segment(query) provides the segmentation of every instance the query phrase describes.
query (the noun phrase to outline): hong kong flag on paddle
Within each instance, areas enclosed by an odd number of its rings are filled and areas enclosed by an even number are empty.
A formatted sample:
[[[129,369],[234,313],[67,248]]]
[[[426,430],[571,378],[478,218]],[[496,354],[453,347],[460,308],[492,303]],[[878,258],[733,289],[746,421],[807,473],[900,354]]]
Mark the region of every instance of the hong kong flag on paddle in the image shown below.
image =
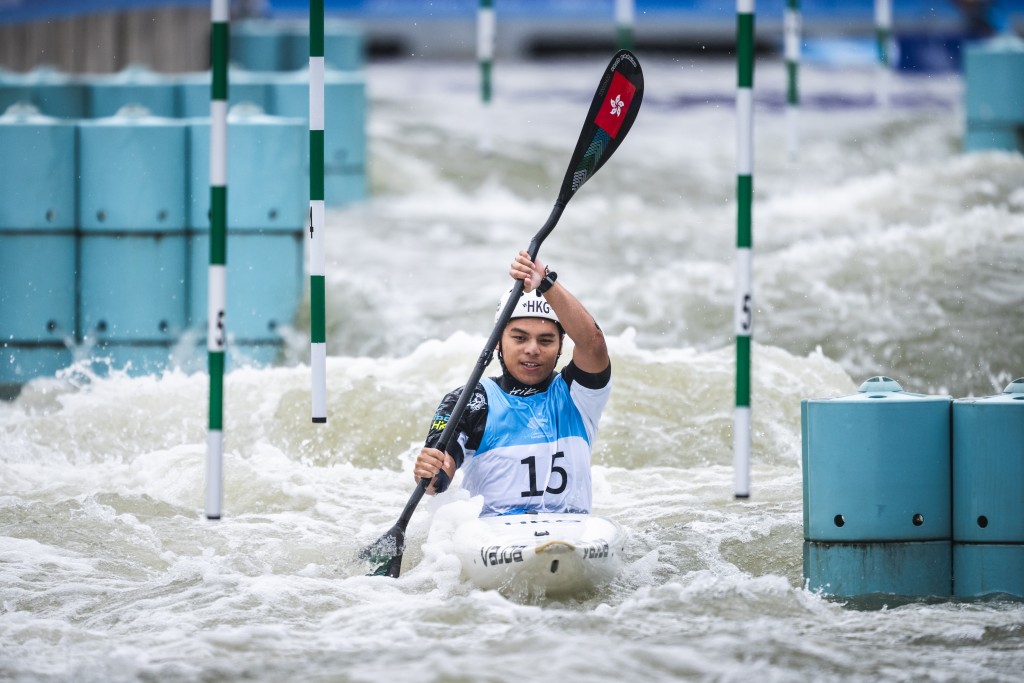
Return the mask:
[[[617,71],[613,76],[604,102],[593,121],[614,139],[617,135],[623,122],[625,115],[629,108],[637,87]]]
[[[564,205],[587,180],[594,175],[611,156],[626,137],[636,118],[644,95],[644,81],[642,69],[635,55],[628,50],[619,50],[613,57],[605,70],[585,116],[584,122],[559,193],[557,204]]]

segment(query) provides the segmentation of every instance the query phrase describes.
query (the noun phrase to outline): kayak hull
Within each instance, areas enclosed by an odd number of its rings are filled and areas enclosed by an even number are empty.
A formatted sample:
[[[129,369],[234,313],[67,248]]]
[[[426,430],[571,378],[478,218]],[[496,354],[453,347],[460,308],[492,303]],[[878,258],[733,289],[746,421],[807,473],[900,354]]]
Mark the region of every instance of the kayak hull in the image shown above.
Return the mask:
[[[623,528],[608,518],[584,514],[539,513],[484,517],[471,520],[460,525],[454,535],[455,552],[461,562],[464,577],[480,588],[531,595],[562,596],[590,592],[610,583],[621,570],[625,539]]]

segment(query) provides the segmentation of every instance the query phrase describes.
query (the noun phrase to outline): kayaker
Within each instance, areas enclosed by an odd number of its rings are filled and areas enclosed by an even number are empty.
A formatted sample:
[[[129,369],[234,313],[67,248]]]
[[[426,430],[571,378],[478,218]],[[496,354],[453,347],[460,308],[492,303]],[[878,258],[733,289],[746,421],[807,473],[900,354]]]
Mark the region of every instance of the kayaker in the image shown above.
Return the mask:
[[[591,314],[539,259],[532,261],[526,251],[520,251],[508,270],[512,278],[524,280],[524,292],[498,343],[497,352],[503,374],[479,381],[445,454],[435,448],[463,388],[448,393],[440,403],[414,467],[415,479],[432,478],[429,495],[445,490],[458,468],[463,471],[461,486],[474,496],[483,496],[482,515],[506,514],[532,511],[590,513],[592,495],[590,460],[599,421],[611,391],[611,368],[605,338]],[[573,356],[560,372],[554,372],[566,333],[574,343]],[[510,295],[509,291],[499,303],[499,315]]]

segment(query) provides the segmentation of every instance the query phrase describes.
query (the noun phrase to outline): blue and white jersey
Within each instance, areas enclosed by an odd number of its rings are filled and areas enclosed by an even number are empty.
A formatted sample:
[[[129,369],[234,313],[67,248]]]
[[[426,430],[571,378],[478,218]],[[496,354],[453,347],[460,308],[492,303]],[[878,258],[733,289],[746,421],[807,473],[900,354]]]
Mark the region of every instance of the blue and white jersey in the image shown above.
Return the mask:
[[[506,394],[493,379],[482,379],[481,386],[486,398],[486,417],[478,444],[460,429],[458,441],[462,447],[463,488],[484,498],[483,515],[528,511],[585,513],[591,510],[592,492],[590,466],[592,447],[601,415],[610,395],[611,383],[606,375],[600,388],[590,388],[577,381],[567,381],[560,373],[552,379],[546,390],[527,396]]]

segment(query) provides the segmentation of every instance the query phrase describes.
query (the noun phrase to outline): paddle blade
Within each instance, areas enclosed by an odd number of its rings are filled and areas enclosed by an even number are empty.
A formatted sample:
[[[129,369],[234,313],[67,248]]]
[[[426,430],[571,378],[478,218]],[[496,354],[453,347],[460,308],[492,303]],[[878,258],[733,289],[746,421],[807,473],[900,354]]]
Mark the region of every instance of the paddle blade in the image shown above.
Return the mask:
[[[558,201],[564,205],[575,193],[612,155],[633,125],[642,101],[644,86],[643,74],[639,61],[629,50],[620,50],[612,59],[600,82],[589,110],[559,193]]]
[[[366,560],[377,567],[367,575],[372,576],[387,576],[396,579],[400,574],[405,542],[405,531],[396,524],[386,533],[379,538],[372,544],[362,549],[359,554],[360,559]]]

